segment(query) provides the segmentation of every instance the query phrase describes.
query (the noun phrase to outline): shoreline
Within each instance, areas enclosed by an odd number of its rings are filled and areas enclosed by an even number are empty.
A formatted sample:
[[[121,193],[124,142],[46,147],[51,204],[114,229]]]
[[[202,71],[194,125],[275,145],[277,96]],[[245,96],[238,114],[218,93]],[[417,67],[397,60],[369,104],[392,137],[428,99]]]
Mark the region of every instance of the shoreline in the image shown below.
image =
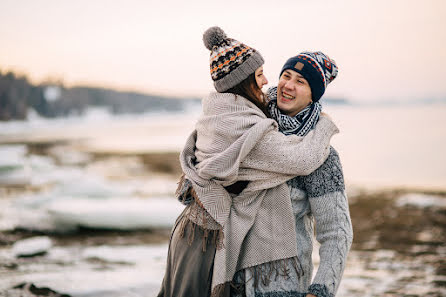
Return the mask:
[[[397,297],[402,296],[411,290],[414,296],[442,296],[446,291],[446,193],[439,195],[414,193],[402,190],[389,191],[352,195],[349,204],[354,230],[354,240],[338,295],[343,296],[382,296]],[[84,276],[95,275],[98,268],[105,273],[114,273],[115,277],[119,276],[119,270],[125,275],[142,273],[162,275],[170,230],[130,230],[126,231],[91,229],[84,228],[72,233],[65,234],[34,232],[19,230],[0,233],[0,280],[0,286],[7,283],[17,285],[23,282],[30,282],[38,286],[47,286],[56,291],[76,297],[76,289],[53,278],[57,270],[62,273],[81,271]],[[39,256],[14,259],[6,256],[13,243],[19,240],[42,235],[50,237],[54,245],[47,253]],[[148,292],[156,293],[159,280],[154,283],[142,280],[134,286],[150,288],[145,293],[135,294],[139,297],[151,296]],[[129,288],[124,285],[114,289],[112,296],[126,296]],[[88,288],[83,287],[84,292],[89,292],[95,296],[103,296],[97,284]],[[160,245],[164,246],[164,252],[152,254],[149,250]],[[147,250],[143,254],[151,259],[140,260],[138,254],[142,250]],[[317,243],[313,255],[316,266],[318,262]],[[5,292],[16,292],[8,286]],[[153,264],[143,265],[143,263],[157,263],[154,271]],[[137,253],[130,257],[122,254]],[[76,281],[80,281],[82,276],[77,276]],[[61,255],[67,255],[62,260]],[[36,278],[37,270],[40,276]],[[21,289],[20,294],[26,292]]]
[[[29,294],[25,289],[11,290],[11,286],[26,282],[34,283],[38,287],[47,286],[58,292],[79,296],[147,296],[157,291],[163,272],[170,227],[158,228],[139,220],[149,211],[154,200],[163,200],[155,212],[172,211],[178,203],[173,197],[181,171],[178,158],[182,144],[193,126],[193,121],[168,123],[151,120],[139,124],[128,120],[124,123],[109,125],[72,125],[67,128],[56,126],[51,130],[37,128],[25,130],[23,134],[0,135],[0,207],[3,211],[0,216],[0,295],[17,296]],[[356,297],[373,296],[400,297],[409,292],[414,296],[446,296],[446,182],[426,178],[410,182],[414,175],[403,174],[400,179],[392,178],[401,168],[375,176],[374,180],[364,177],[376,175],[376,168],[393,166],[393,163],[367,161],[370,167],[363,168],[358,160],[357,167],[346,166],[346,186],[355,235],[352,248],[339,295]],[[11,251],[15,242],[39,236],[48,238],[54,245],[46,253],[30,258],[15,258]],[[69,214],[73,228],[57,230],[48,225],[47,209],[65,217]],[[38,231],[13,225],[23,219],[29,219],[27,226],[34,228],[41,223],[42,230]],[[362,149],[353,144],[341,156],[351,154],[352,160],[355,152]],[[113,279],[113,285],[99,281],[106,275]],[[91,224],[91,213],[102,219]],[[356,179],[349,179],[348,174],[359,173]],[[313,254],[317,262],[317,246]],[[126,230],[112,229],[124,226]],[[53,202],[59,203],[55,209]],[[102,203],[106,208],[97,206]]]
[[[9,137],[4,137],[0,134],[0,149],[4,146],[25,146],[27,151],[26,155],[34,155],[49,156],[56,159],[61,157],[52,155],[51,148],[62,148],[66,149],[70,152],[75,152],[86,155],[92,160],[119,158],[135,157],[140,159],[142,163],[150,169],[161,174],[171,174],[174,178],[181,175],[181,168],[179,162],[179,155],[182,147],[171,145],[163,145],[152,143],[151,148],[148,147],[152,140],[148,139],[143,147],[136,147],[133,145],[125,147],[97,142],[92,142],[87,138],[83,139],[69,137],[71,136],[61,137],[47,136],[31,137],[28,135]],[[397,180],[390,182],[384,179],[380,180],[376,178],[372,181],[371,180],[363,181],[346,177],[346,188],[350,189],[354,192],[368,191],[372,192],[379,191],[405,190],[430,193],[446,193],[446,179],[444,182],[440,180],[424,182]]]

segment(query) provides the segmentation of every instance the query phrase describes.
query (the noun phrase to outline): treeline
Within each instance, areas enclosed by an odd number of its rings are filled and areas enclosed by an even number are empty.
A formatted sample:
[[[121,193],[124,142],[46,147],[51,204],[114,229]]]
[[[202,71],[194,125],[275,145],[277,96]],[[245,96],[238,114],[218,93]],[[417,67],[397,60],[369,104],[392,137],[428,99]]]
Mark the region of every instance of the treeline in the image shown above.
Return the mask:
[[[33,101],[38,101],[43,100],[42,88],[37,87],[30,84],[25,76],[16,76],[13,72],[3,73],[0,70],[0,120],[25,119],[27,115],[28,106],[32,106],[32,104],[38,103]]]
[[[199,104],[199,99],[181,99],[150,95],[133,92],[121,92],[109,89],[90,87],[80,87],[66,88],[60,83],[46,83],[38,85],[34,85],[30,83],[26,76],[17,75],[12,72],[7,72],[3,73],[0,69],[0,121],[5,121],[16,119],[22,120],[27,118],[30,108],[34,110],[40,115],[44,117],[56,117],[84,113],[88,107],[97,106],[107,106],[112,113],[134,113],[166,111],[180,111],[185,109],[189,104]]]

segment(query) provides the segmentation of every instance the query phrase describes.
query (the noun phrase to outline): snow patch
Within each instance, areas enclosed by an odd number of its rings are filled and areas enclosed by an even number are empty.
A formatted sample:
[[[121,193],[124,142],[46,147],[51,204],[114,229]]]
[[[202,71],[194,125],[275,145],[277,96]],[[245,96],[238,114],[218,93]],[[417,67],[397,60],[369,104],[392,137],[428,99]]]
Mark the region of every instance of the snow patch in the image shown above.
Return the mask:
[[[410,193],[411,194],[407,194],[400,196],[396,202],[397,207],[408,206],[413,206],[421,208],[434,207],[442,208],[446,208],[446,198],[445,198],[438,196],[422,194]]]

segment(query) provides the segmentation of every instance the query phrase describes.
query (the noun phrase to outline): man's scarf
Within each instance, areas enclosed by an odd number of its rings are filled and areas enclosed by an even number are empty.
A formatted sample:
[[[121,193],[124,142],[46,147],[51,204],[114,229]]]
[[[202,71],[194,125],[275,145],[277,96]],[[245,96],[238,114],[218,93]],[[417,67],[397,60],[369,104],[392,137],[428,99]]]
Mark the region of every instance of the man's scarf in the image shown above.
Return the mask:
[[[293,117],[283,114],[278,107],[277,102],[277,87],[270,87],[267,92],[268,108],[272,118],[277,121],[280,130],[283,134],[287,135],[291,135],[304,136],[312,129],[313,129],[318,121],[322,107],[319,102],[312,103],[306,107],[295,116]]]

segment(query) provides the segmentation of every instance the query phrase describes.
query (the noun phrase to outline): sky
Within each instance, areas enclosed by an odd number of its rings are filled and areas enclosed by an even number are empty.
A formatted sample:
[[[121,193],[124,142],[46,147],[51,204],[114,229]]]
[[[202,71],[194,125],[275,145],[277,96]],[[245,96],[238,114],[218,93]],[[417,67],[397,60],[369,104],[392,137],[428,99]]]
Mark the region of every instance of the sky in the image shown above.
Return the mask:
[[[0,5],[0,71],[12,70],[27,75],[35,84],[47,80],[61,80],[66,86],[83,85],[101,86],[163,95],[200,97],[214,90],[209,72],[209,52],[203,45],[202,34],[209,27],[218,25],[231,37],[257,49],[265,59],[264,69],[270,86],[277,84],[280,69],[288,58],[306,50],[321,51],[336,61],[340,74],[327,88],[326,96],[339,97],[354,101],[413,100],[427,98],[446,98],[446,17],[446,1],[440,0],[375,0],[313,1],[289,0],[223,1],[201,0],[194,1],[80,0],[75,1],[63,0],[1,0]]]

